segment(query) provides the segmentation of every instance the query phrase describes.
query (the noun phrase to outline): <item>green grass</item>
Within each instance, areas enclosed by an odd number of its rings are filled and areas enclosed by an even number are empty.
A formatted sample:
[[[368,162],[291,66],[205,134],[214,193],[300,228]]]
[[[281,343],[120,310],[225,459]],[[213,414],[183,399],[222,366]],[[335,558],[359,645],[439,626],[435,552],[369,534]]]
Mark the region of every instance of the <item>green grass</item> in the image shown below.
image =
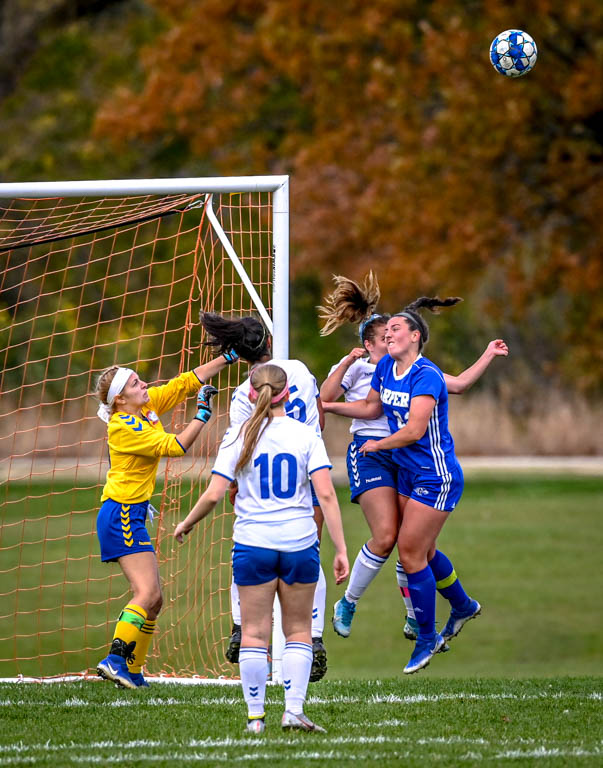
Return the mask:
[[[466,589],[483,604],[483,616],[471,622],[451,645],[451,652],[437,657],[426,674],[448,677],[520,677],[603,674],[603,645],[600,639],[600,596],[603,585],[600,558],[603,536],[599,510],[603,509],[603,478],[575,476],[475,475],[468,478],[462,502],[446,524],[440,538],[440,548],[450,556]],[[15,485],[3,491],[2,498],[22,500],[0,506],[0,593],[0,668],[0,676],[54,674],[94,667],[112,634],[114,621],[127,596],[124,581],[117,567],[100,564],[94,528],[99,489],[70,490],[67,486],[32,485],[28,492],[36,497],[23,500],[28,490]],[[210,522],[215,537],[221,538],[219,559],[211,559],[199,570],[192,542],[181,548],[162,547],[167,560],[161,572],[166,583],[166,609],[159,623],[167,630],[179,615],[186,630],[166,635],[158,648],[162,654],[177,654],[167,662],[184,666],[192,648],[195,655],[188,670],[201,672],[199,658],[209,659],[215,670],[228,674],[236,671],[222,660],[223,638],[229,632],[228,524],[218,518]],[[329,657],[329,679],[398,678],[412,648],[402,637],[402,602],[396,585],[393,555],[360,603],[349,639],[336,637],[329,623],[331,606],[343,590],[332,585],[330,542],[325,534],[322,557],[328,581],[326,641]],[[369,534],[359,506],[349,504],[347,490],[339,493],[351,561]],[[440,624],[447,619],[447,605],[440,600],[437,613]],[[207,631],[202,628],[210,610],[219,616]],[[151,672],[161,669],[157,660],[150,659]],[[13,656],[32,657],[30,661],[12,662]]]
[[[469,623],[451,644],[451,652],[435,658],[428,674],[469,677],[489,676],[518,677],[603,674],[600,597],[603,585],[600,555],[603,548],[601,513],[603,506],[603,477],[475,475],[467,479],[463,499],[444,527],[438,545],[452,560],[464,587],[483,605],[483,616]],[[359,604],[350,637],[342,640],[328,626],[325,633],[329,654],[329,675],[339,678],[397,677],[409,656],[412,646],[402,638],[403,609],[395,578],[395,559],[393,555]],[[342,508],[349,552],[352,559],[368,537],[366,524],[358,505],[345,504]],[[331,549],[326,535],[321,555],[327,578],[331,567]],[[438,597],[438,620],[441,627],[448,617],[448,604]],[[329,585],[327,611],[344,590]]]
[[[0,684],[0,768],[6,765],[67,766],[87,764],[172,767],[175,763],[315,766],[412,764],[446,766],[498,765],[578,766],[602,764],[603,645],[600,640],[601,538],[600,511],[603,507],[603,478],[479,475],[468,478],[463,500],[444,528],[440,541],[468,590],[483,603],[484,610],[423,673],[409,677],[400,674],[412,647],[401,635],[403,616],[392,557],[360,605],[348,640],[335,636],[327,619],[325,638],[329,654],[328,678],[310,686],[306,711],[329,733],[284,735],[279,726],[283,696],[280,687],[267,688],[267,732],[261,738],[244,736],[245,707],[239,686],[184,686],[156,683],[150,690],[121,691],[106,683],[88,681],[47,685]],[[38,499],[4,507],[1,532],[3,593],[11,593],[17,584],[29,588],[18,593],[23,633],[31,635],[32,618],[49,631],[27,649],[54,654],[41,665],[49,675],[48,661],[59,664],[61,643],[81,649],[82,637],[76,632],[52,631],[57,611],[43,612],[49,598],[78,606],[91,594],[100,603],[89,607],[90,624],[96,621],[100,649],[114,618],[101,601],[110,583],[113,597],[124,591],[120,575],[109,578],[107,568],[88,556],[97,549],[93,534],[95,490],[57,495],[37,486]],[[340,496],[351,559],[369,535],[358,506],[349,504],[343,489]],[[42,578],[62,584],[67,573],[69,592],[36,589]],[[221,655],[229,618],[225,613],[215,640],[215,652]],[[0,644],[2,652],[23,651],[24,642],[8,639]],[[168,559],[168,576],[185,564],[187,550],[181,549],[180,560]],[[329,579],[331,549],[326,535],[321,558]],[[329,580],[327,610],[343,591]],[[81,655],[75,654],[65,662],[72,669],[83,669]],[[14,597],[1,597],[2,614],[10,614]],[[444,622],[448,613],[444,602],[438,604],[438,620]],[[8,619],[1,626],[9,633],[15,622]],[[87,584],[88,574],[105,580]],[[15,674],[12,667],[7,662],[2,674]],[[227,604],[227,579],[221,583]],[[90,663],[100,654],[93,647]],[[43,554],[48,564],[36,566]],[[190,643],[183,635],[183,653]]]
[[[118,763],[124,766],[172,766],[179,763],[213,765],[235,764],[290,767],[359,765],[366,766],[415,765],[460,766],[486,765],[599,766],[603,757],[601,720],[602,683],[585,678],[445,680],[416,675],[410,679],[326,681],[311,686],[306,712],[328,731],[324,734],[285,734],[281,731],[282,691],[276,687],[268,687],[266,731],[262,737],[244,735],[246,712],[239,687],[156,685],[144,691],[120,691],[105,682],[44,685],[0,685],[1,730],[0,735],[0,765],[65,766]]]

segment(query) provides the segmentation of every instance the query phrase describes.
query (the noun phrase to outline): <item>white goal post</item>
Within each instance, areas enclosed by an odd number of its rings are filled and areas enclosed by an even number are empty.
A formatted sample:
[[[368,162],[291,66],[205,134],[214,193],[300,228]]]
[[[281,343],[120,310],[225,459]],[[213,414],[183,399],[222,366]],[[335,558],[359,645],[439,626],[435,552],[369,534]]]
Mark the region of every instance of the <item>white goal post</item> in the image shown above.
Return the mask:
[[[272,347],[275,358],[287,359],[289,355],[289,177],[285,175],[259,176],[104,180],[8,183],[0,183],[0,199],[87,198],[122,198],[141,195],[204,195],[202,199],[194,202],[190,207],[203,207],[208,221],[232,263],[255,308],[274,338]],[[213,194],[271,193],[272,277],[271,295],[272,316],[265,307],[234,247],[215,214],[213,206]],[[274,682],[282,682],[281,665],[284,639],[280,631],[280,609],[276,600],[275,608],[272,656],[272,677]]]

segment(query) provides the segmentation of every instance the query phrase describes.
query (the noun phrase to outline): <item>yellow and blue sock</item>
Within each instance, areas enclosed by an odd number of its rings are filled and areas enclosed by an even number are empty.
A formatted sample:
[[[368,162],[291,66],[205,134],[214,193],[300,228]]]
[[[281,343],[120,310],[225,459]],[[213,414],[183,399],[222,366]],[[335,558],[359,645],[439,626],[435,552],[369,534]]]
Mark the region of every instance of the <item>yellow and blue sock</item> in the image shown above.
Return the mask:
[[[145,609],[135,604],[128,604],[121,612],[116,626],[113,638],[114,641],[118,639],[127,645],[134,643],[133,650],[137,652],[132,654],[137,657],[138,647],[141,637],[141,630],[145,623],[147,618],[147,613]]]
[[[137,643],[134,663],[129,666],[129,671],[133,674],[141,673],[142,667],[145,663],[146,659],[156,628],[156,620],[148,620],[142,625]]]
[[[467,606],[470,600],[463,587],[450,560],[443,552],[436,550],[434,557],[429,562],[429,566],[433,573],[436,583],[436,588],[445,599],[449,601],[453,609],[462,612]]]

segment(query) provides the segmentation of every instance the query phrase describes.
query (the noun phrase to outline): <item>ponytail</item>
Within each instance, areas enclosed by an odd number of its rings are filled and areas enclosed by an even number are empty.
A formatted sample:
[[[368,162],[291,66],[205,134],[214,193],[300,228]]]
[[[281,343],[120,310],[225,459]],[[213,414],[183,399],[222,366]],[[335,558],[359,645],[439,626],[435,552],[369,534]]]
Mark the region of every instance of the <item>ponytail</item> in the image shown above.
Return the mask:
[[[418,312],[419,309],[426,308],[435,314],[439,314],[439,307],[445,307],[452,306],[462,301],[461,297],[449,297],[443,300],[438,297],[420,297],[407,306],[400,312],[395,314],[394,317],[403,317],[407,322],[411,330],[416,330],[420,332],[419,349],[420,353],[429,339],[429,328],[427,323]]]
[[[373,314],[380,298],[380,290],[376,276],[371,269],[365,277],[363,286],[350,279],[340,275],[332,276],[336,286],[332,293],[326,297],[324,306],[317,307],[320,319],[325,320],[325,324],[320,332],[322,336],[329,335],[346,322],[357,324],[370,318],[370,322],[382,316]]]
[[[273,408],[282,403],[288,393],[286,372],[281,368],[270,363],[259,366],[253,370],[250,379],[250,391],[255,400],[255,407],[250,417],[243,426],[243,445],[235,469],[235,474],[241,471],[251,459],[260,438],[273,419]],[[262,429],[262,424],[267,417],[267,421]]]
[[[233,350],[243,359],[251,363],[257,362],[269,352],[269,333],[263,324],[255,318],[251,317],[236,319],[227,319],[216,313],[200,312],[200,321],[209,338],[204,344],[215,347],[221,353]]]

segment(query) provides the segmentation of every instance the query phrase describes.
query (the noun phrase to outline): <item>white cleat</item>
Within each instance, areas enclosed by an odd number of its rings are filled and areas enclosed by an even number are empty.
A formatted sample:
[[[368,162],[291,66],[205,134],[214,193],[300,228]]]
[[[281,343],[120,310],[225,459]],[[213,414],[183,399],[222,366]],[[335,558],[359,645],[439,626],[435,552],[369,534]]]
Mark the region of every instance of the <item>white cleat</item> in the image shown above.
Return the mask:
[[[285,711],[281,723],[283,730],[299,730],[309,732],[326,733],[325,729],[312,722],[305,714],[295,714],[289,711]]]
[[[245,731],[253,734],[262,734],[265,730],[265,723],[263,717],[249,719],[246,725]]]

